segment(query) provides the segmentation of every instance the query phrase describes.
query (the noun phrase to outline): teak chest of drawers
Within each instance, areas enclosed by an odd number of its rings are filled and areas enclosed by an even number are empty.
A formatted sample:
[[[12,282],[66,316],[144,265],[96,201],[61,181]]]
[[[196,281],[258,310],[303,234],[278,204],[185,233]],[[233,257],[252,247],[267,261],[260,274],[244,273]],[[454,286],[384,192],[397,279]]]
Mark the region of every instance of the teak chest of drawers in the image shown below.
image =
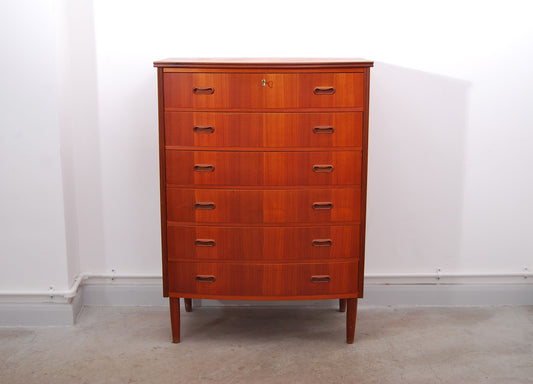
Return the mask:
[[[340,311],[347,311],[347,343],[353,343],[358,298],[363,294],[368,121],[369,78],[372,62],[355,59],[168,59],[153,63],[158,70],[162,248],[164,296],[170,298],[173,342],[180,341],[180,298],[184,298],[186,310],[191,311],[191,298],[245,300],[297,300],[340,299]]]

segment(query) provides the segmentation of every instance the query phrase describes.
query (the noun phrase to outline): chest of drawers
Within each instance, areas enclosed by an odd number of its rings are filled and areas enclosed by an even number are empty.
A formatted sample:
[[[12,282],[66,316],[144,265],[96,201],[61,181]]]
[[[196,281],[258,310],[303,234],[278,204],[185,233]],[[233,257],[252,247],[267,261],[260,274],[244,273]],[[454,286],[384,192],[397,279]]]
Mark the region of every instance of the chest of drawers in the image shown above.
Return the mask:
[[[363,297],[369,78],[372,62],[354,59],[294,59],[280,60],[258,59],[168,59],[153,63],[158,72],[161,210],[163,278],[164,296],[169,298],[174,343],[180,340],[180,298],[184,298],[186,311],[191,311],[191,298],[245,300],[300,300],[339,299],[340,311],[347,311],[347,343],[353,343],[358,298]]]

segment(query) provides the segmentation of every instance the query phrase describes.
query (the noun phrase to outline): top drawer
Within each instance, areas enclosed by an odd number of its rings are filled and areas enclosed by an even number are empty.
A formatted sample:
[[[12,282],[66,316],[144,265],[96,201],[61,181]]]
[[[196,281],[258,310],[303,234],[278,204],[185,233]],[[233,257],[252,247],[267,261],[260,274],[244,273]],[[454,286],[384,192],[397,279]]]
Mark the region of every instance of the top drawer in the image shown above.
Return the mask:
[[[234,110],[325,108],[350,108],[361,109],[364,105],[364,73],[353,72],[347,73],[231,73],[182,73],[166,72],[164,76],[164,104],[166,110],[195,109]]]

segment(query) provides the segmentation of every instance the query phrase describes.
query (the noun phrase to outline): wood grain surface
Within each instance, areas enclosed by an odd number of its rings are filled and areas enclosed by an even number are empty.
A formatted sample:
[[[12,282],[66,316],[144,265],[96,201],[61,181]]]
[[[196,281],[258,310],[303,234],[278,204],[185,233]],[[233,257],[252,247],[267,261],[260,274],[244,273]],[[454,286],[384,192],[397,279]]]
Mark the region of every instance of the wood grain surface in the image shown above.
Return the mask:
[[[362,108],[364,103],[364,73],[306,73],[298,74],[260,73],[256,74],[242,73],[164,73],[164,100],[165,110],[188,109],[213,109],[217,110],[248,109],[325,108]],[[316,95],[313,90],[318,87],[331,87],[335,89],[335,93],[330,95]],[[215,91],[211,94],[194,94],[194,88],[211,88]],[[263,86],[263,79],[267,85]]]
[[[231,300],[296,300],[339,299],[339,310],[346,310],[346,341],[353,344],[358,297],[363,295],[368,147],[369,70],[374,63],[361,59],[204,59],[163,59],[153,64],[158,67],[161,215],[164,295],[170,297],[173,342],[180,341],[179,298],[184,298],[187,312],[192,310],[191,298]]]
[[[363,113],[359,112],[348,113],[344,112],[304,113],[242,113],[220,112],[165,112],[165,148],[199,148],[222,150],[229,148],[244,150],[258,150],[286,148],[305,150],[316,148],[320,149],[343,148],[362,148],[362,139]]]
[[[360,199],[361,189],[356,187],[346,188],[263,190],[233,189],[207,189],[167,188],[167,220],[172,222],[191,223],[211,223],[243,225],[256,224],[293,224],[300,223],[311,224],[360,223]],[[212,203],[216,206],[212,209],[196,209],[194,204],[199,203]],[[319,209],[313,208],[313,203],[332,203],[332,208]]]
[[[178,185],[185,186],[326,186],[360,185],[361,180],[361,151],[281,152],[223,151],[190,151],[166,150],[166,182],[168,186]]]
[[[355,294],[357,283],[357,265],[355,261],[332,263],[287,263],[267,264],[235,263],[177,262],[169,261],[169,267],[174,278],[170,280],[169,293],[183,297],[196,294],[229,296],[244,296],[255,297],[266,296],[270,297],[314,295],[326,295]],[[312,282],[312,276],[329,276],[330,280],[326,282]],[[215,281],[198,281],[197,276],[208,276],[213,277]]]
[[[359,225],[305,226],[268,227],[260,226],[233,227],[228,226],[182,225],[169,225],[167,237],[168,241],[168,260],[250,261],[260,262],[271,261],[284,261],[327,260],[350,259],[357,260],[359,253]]]

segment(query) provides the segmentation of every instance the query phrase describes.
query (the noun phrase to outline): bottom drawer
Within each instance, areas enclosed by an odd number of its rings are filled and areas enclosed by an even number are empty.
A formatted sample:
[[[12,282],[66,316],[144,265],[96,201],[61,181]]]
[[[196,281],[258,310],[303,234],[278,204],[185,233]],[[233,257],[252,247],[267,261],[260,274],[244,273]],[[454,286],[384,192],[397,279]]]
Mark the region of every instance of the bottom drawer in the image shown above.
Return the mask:
[[[241,299],[260,300],[300,298],[304,296],[314,296],[322,298],[337,298],[343,296],[357,297],[357,261],[328,263],[266,264],[240,263],[212,263],[176,262],[168,261],[168,274],[169,292],[171,296],[231,299]]]

